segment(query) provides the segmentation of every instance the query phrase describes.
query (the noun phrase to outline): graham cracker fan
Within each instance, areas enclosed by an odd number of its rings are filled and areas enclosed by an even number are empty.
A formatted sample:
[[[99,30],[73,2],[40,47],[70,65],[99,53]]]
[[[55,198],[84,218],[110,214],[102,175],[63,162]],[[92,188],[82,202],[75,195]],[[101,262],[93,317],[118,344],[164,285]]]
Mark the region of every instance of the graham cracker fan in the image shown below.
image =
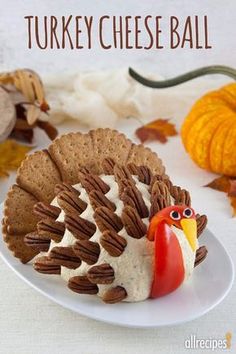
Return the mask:
[[[141,145],[137,145],[133,143],[122,134],[114,130],[108,129],[91,130],[88,134],[76,133],[72,133],[59,137],[49,146],[47,150],[38,151],[26,157],[18,171],[15,185],[9,191],[4,205],[3,232],[4,239],[8,246],[15,256],[25,263],[32,259],[37,253],[25,244],[24,239],[25,235],[36,230],[39,217],[32,213],[33,207],[38,201],[49,203],[53,200],[55,194],[54,190],[56,185],[65,182],[71,184],[75,184],[80,181],[78,172],[81,167],[85,167],[95,174],[99,174],[103,173],[102,162],[106,157],[112,158],[117,163],[124,165],[132,162],[138,165],[147,165],[154,174],[164,175],[165,169],[157,155],[148,148]]]

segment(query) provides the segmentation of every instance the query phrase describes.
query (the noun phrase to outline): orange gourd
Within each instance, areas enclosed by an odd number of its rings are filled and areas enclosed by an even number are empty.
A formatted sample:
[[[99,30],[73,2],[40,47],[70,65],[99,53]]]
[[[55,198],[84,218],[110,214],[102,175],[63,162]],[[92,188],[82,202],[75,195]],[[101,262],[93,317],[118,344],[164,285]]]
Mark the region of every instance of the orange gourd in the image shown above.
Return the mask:
[[[183,124],[181,131],[181,135],[184,146],[186,150],[194,161],[202,168],[218,173],[231,176],[236,176],[236,84],[234,83],[223,87],[217,91],[208,93],[196,102],[187,116]]]
[[[232,83],[227,85],[216,91],[210,92],[203,96],[196,102],[187,116],[182,126],[181,133],[182,140],[185,148],[192,158],[200,167],[213,172],[225,175],[236,177],[236,83]],[[203,75],[212,74],[221,74],[226,75],[236,80],[236,69],[228,67],[216,65],[197,69],[174,78],[162,81],[154,81],[143,77],[130,68],[129,73],[132,78],[145,86],[157,89],[166,88],[180,84]]]

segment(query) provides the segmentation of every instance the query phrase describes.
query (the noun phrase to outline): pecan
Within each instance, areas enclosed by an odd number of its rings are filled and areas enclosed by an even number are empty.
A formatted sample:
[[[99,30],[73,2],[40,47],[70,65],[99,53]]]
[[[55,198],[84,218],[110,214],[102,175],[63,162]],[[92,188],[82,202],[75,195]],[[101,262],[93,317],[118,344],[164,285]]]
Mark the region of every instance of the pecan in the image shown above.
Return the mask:
[[[149,213],[149,211],[142,197],[142,195],[140,191],[135,187],[137,186],[130,186],[126,188],[125,188],[123,194],[122,192],[121,200],[125,203],[123,204],[131,206],[135,209],[136,209],[141,218],[143,218],[148,217]]]
[[[130,172],[128,168],[124,166],[121,166],[117,164],[115,164],[114,169],[114,174],[116,181],[123,180],[129,180],[133,185],[134,183],[134,181]]]
[[[67,215],[67,213],[72,213],[74,212],[80,214],[87,208],[87,203],[85,202],[72,192],[68,191],[66,191],[59,193],[57,196],[57,201],[59,205]]]
[[[131,174],[133,175],[137,175],[140,182],[144,183],[145,184],[150,185],[152,177],[152,174],[150,169],[146,166],[138,166],[133,163],[129,163],[128,166],[128,168]]]
[[[191,206],[191,200],[189,192],[184,189],[181,189],[177,195],[176,193],[175,201],[175,205],[182,204],[187,206]]]
[[[35,249],[39,251],[40,252],[47,252],[49,248],[51,239],[46,239],[42,237],[36,232],[32,232],[27,234],[26,234],[24,238],[24,241],[26,245]]]
[[[115,163],[113,159],[109,158],[105,158],[102,163],[103,172],[107,175],[113,175],[114,173],[114,169],[113,171]]]
[[[97,266],[94,266],[90,268],[87,274],[87,276],[91,283],[96,284],[109,284],[113,282],[115,278],[113,269],[109,264],[105,263]]]
[[[122,221],[121,220],[119,216],[106,207],[101,207],[97,208],[94,214],[94,218],[98,227],[101,232],[103,232],[106,230],[112,230],[116,232],[119,232],[123,227]]]
[[[168,189],[166,185],[163,181],[157,181],[152,185],[151,194],[151,199],[155,198],[157,194],[158,196],[161,195],[162,195],[165,200],[166,207],[171,205],[170,194]]]
[[[151,201],[150,214],[149,219],[150,219],[159,211],[163,209],[169,205],[166,198],[162,195],[155,194],[152,198]]]
[[[111,288],[108,290],[106,292],[103,296],[102,299],[105,303],[113,304],[121,301],[127,297],[127,293],[125,289],[126,288],[124,288],[120,286],[116,286],[116,287]]]
[[[163,176],[163,181],[166,185],[170,193],[171,193],[171,191],[173,187],[173,185],[171,181],[168,176],[164,177]]]
[[[97,262],[100,252],[100,247],[98,243],[87,240],[79,240],[73,245],[73,249],[76,255],[83,261],[90,265],[94,264]]]
[[[78,268],[81,264],[81,262],[80,258],[78,258],[74,252],[72,247],[55,247],[53,248],[52,248],[49,254],[49,257],[54,260],[61,266],[62,266],[66,267],[70,269],[74,269]]]
[[[96,229],[96,225],[93,223],[80,217],[80,216],[75,215],[72,213],[73,214],[69,214],[65,215],[65,225],[68,230],[72,233],[75,238],[80,239],[88,239],[95,233]]]
[[[39,202],[35,204],[33,210],[34,214],[40,217],[41,218],[51,218],[55,220],[57,219],[61,211],[60,208],[41,202]]]
[[[57,195],[62,192],[67,191],[71,192],[78,196],[80,195],[80,192],[76,189],[75,188],[68,184],[63,182],[62,184],[56,184],[54,191],[55,195]]]
[[[108,199],[102,192],[95,190],[94,190],[90,192],[89,196],[91,204],[94,210],[95,210],[99,207],[104,206],[111,210],[111,211],[115,211],[116,209],[116,208],[115,204]]]
[[[97,190],[105,194],[110,190],[110,188],[99,176],[87,173],[80,173],[80,177],[82,186],[84,187],[88,194],[93,190]]]
[[[37,230],[40,236],[44,237],[47,239],[51,239],[55,241],[56,242],[60,242],[64,234],[65,230],[65,226],[63,222],[54,221],[53,219],[44,219],[40,221],[39,221],[37,225]]]
[[[80,179],[87,175],[88,174],[90,174],[90,170],[84,166],[80,168],[79,171],[79,175]]]
[[[100,242],[103,247],[109,254],[110,255],[114,257],[118,257],[124,252],[126,245],[127,247],[127,242],[123,237],[119,235],[115,232],[110,230],[106,230],[102,235],[100,239]]]
[[[126,187],[127,189],[128,187],[132,188],[134,185],[134,183],[127,179],[121,179],[116,181],[118,185],[119,191],[119,197],[122,198],[122,196]]]
[[[70,278],[68,282],[68,287],[73,291],[77,293],[84,294],[91,294],[91,295],[99,293],[98,292],[98,288],[96,284],[92,284],[88,279],[87,276],[77,276]]]
[[[163,179],[162,175],[155,174],[157,175],[153,175],[151,179],[150,186],[149,190],[150,192],[151,193],[153,186],[154,185],[156,181],[161,182],[163,181]]]
[[[195,260],[194,267],[198,266],[206,257],[208,252],[205,246],[202,246],[198,248],[196,252],[196,256]]]
[[[175,199],[176,199],[181,191],[181,188],[178,186],[172,185],[171,189],[170,190],[171,196]]]
[[[129,236],[133,237],[138,239],[143,237],[146,233],[147,232],[147,228],[140,217],[135,209],[129,206],[125,206],[122,212],[122,221],[127,232]]]
[[[196,216],[197,226],[197,237],[199,237],[201,235],[205,228],[207,224],[207,216],[205,215],[201,215],[197,214]]]
[[[34,269],[39,272],[45,274],[60,274],[61,270],[60,264],[59,266],[56,261],[51,259],[52,258],[45,256],[41,256],[43,257],[38,257],[35,261],[33,265]]]

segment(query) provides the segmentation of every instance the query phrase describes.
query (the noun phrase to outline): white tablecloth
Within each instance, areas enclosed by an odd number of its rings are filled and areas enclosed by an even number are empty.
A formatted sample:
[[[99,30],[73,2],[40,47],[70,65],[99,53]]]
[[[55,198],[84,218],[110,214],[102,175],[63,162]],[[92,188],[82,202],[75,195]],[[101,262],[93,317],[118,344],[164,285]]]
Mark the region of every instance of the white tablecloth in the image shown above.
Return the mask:
[[[216,308],[201,318],[191,322],[177,326],[155,329],[128,329],[105,324],[88,319],[65,309],[45,298],[27,285],[20,279],[0,260],[0,354],[19,354],[56,353],[60,354],[71,353],[87,354],[96,353],[154,353],[183,353],[188,350],[184,348],[184,341],[195,334],[197,338],[224,338],[227,331],[232,333],[232,348],[231,352],[235,352],[236,344],[236,304],[235,300],[236,292],[234,286],[227,298]],[[208,214],[209,220],[209,228],[222,241],[234,260],[236,252],[235,234],[236,230],[236,219],[231,218],[231,210],[225,194],[201,187],[211,180],[215,176],[196,167],[183,149],[179,136],[171,139],[166,145],[155,143],[149,145],[156,150],[164,161],[168,172],[176,184],[184,186],[191,191],[194,206],[199,212]],[[125,132],[134,140],[134,130],[139,124],[134,121],[130,121],[127,129],[127,121],[119,125],[119,129]],[[1,201],[3,199],[7,186],[11,181],[0,182]],[[61,132],[75,130],[75,124],[68,124],[60,127]],[[46,138],[41,145],[47,146]],[[213,352],[205,350],[201,353]],[[201,352],[197,350],[193,352]]]

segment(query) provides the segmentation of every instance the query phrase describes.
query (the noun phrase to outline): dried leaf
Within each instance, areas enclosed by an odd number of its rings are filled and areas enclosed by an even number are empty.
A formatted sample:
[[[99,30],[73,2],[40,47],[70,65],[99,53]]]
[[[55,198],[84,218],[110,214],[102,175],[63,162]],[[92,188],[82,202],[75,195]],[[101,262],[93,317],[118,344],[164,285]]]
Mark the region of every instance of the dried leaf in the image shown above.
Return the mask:
[[[236,179],[232,177],[224,176],[220,176],[205,186],[205,187],[209,187],[218,191],[221,191],[227,194],[228,197],[233,210],[233,216],[236,216]]]
[[[235,217],[236,215],[236,197],[229,197],[230,203],[232,207],[233,211],[233,215],[231,216]]]
[[[9,171],[15,170],[19,167],[27,152],[28,152],[33,148],[31,147],[19,144],[13,140],[6,140],[6,141],[0,144],[0,177],[6,177],[9,175]]]
[[[230,189],[230,177],[226,176],[221,176],[215,179],[211,182],[209,184],[205,185],[205,187],[209,187],[218,191],[222,191],[223,192],[228,193]]]
[[[231,179],[230,182],[230,186],[228,194],[230,197],[236,197],[236,179]]]
[[[156,120],[151,122],[141,127],[136,130],[136,135],[140,140],[143,143],[147,141],[154,141],[156,140],[162,143],[166,143],[167,141],[167,137],[177,135],[177,132],[175,128],[174,124],[170,123],[168,119],[158,119]]]

